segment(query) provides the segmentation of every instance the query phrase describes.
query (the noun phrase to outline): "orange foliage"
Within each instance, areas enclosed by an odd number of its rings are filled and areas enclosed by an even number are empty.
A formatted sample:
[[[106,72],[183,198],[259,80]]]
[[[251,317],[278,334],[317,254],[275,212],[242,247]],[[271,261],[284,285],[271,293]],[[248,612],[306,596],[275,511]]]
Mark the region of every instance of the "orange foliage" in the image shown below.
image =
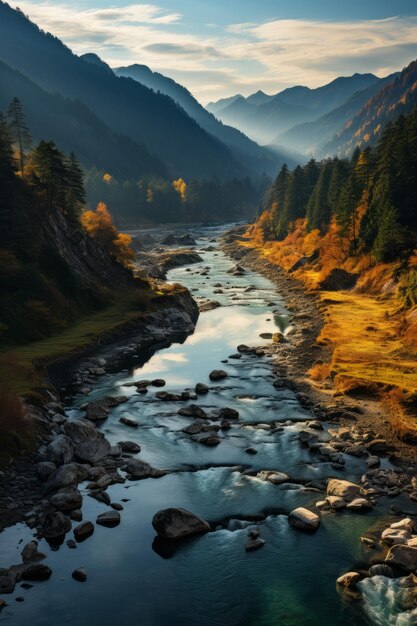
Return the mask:
[[[186,193],[187,187],[186,182],[181,178],[176,179],[178,180],[174,180],[172,184],[174,189],[175,189],[180,196],[182,201],[185,202],[186,200]]]
[[[105,249],[119,262],[127,266],[134,257],[134,253],[130,246],[133,239],[128,235],[123,233],[119,233],[114,226],[111,216],[105,203],[101,202],[97,205],[96,211],[87,211],[82,214],[81,219],[82,226],[87,234],[98,243],[99,246]]]
[[[318,363],[313,365],[308,372],[311,379],[317,382],[324,382],[325,380],[330,378],[331,372],[331,365],[324,363]]]
[[[108,173],[105,173],[102,178],[103,181],[107,183],[111,181],[112,179],[112,175]]]

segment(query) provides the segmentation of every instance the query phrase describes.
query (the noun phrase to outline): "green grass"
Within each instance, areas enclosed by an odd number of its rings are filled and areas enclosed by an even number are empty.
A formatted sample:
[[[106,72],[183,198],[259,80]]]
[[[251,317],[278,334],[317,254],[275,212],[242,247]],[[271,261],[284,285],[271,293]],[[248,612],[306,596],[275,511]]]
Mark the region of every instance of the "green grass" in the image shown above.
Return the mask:
[[[152,300],[157,299],[159,295],[149,289],[129,297],[121,297],[117,303],[98,312],[84,317],[61,332],[50,337],[20,346],[9,346],[0,353],[0,378],[7,383],[10,390],[19,395],[26,396],[35,388],[40,386],[43,382],[44,366],[62,356],[79,353],[88,348],[99,344],[102,336],[142,316],[152,306]]]

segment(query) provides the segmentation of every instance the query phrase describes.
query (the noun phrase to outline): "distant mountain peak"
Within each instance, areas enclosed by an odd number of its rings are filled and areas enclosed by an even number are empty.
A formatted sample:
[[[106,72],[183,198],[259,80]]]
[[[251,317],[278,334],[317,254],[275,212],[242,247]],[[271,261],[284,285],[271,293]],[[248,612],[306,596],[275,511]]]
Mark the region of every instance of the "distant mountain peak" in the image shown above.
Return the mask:
[[[97,54],[93,53],[86,53],[82,55],[81,54],[80,58],[88,63],[95,65],[104,69],[109,73],[113,73],[113,71],[109,65],[100,58]]]

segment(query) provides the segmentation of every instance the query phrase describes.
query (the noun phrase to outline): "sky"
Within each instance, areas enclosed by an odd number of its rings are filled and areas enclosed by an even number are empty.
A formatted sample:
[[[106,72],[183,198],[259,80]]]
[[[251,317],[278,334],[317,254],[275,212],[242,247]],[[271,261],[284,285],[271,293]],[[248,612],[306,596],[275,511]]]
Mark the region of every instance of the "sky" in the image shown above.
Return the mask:
[[[369,72],[382,76],[401,69],[417,56],[417,0],[157,0],[153,3],[129,3],[125,0],[74,0],[70,2],[55,0],[26,0],[15,2],[8,0],[12,7],[18,6],[43,29],[56,35],[77,54],[95,52],[112,67],[136,63],[143,64],[185,85],[203,104],[239,93],[246,96],[259,90],[272,94],[290,86],[303,84],[313,88],[329,82],[338,76]]]

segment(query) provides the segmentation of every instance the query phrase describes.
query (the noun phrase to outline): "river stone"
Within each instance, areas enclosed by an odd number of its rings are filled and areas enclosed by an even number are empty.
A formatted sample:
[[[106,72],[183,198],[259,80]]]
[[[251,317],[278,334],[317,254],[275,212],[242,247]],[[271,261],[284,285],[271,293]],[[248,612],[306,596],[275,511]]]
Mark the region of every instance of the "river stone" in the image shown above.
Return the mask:
[[[220,444],[221,440],[219,437],[213,434],[208,434],[203,436],[198,439],[198,442],[206,446],[216,446]]]
[[[267,479],[267,480],[273,484],[278,485],[283,483],[289,481],[289,476],[286,474],[282,472],[273,472],[268,474]]]
[[[15,587],[16,583],[16,579],[11,575],[9,574],[5,574],[7,575],[1,575],[0,578],[0,594],[10,594],[14,592]]]
[[[24,572],[22,578],[29,581],[44,581],[49,580],[52,574],[52,570],[48,566],[44,564],[34,564],[28,566]]]
[[[119,419],[120,423],[133,428],[138,428],[139,426],[139,424],[136,419],[125,417],[124,416]]]
[[[51,462],[58,466],[69,463],[72,459],[73,455],[73,446],[71,441],[64,435],[60,434],[46,447],[45,454],[45,460]]]
[[[312,532],[317,530],[320,524],[320,517],[313,512],[303,507],[299,507],[291,512],[288,517],[288,521],[290,525],[294,528],[301,530],[308,531]]]
[[[100,490],[96,490],[88,493],[88,496],[92,497],[94,499],[107,505],[110,505],[111,500],[109,495],[104,491]]]
[[[73,530],[74,536],[77,541],[80,542],[86,539],[91,536],[94,532],[94,524],[90,521],[83,521],[77,526]]]
[[[215,381],[227,378],[228,374],[223,370],[214,370],[210,372],[209,376],[210,380]]]
[[[372,507],[371,503],[366,499],[364,498],[355,498],[350,502],[348,503],[346,508],[350,510],[359,510],[368,509]]]
[[[55,464],[51,462],[45,461],[43,462],[39,462],[37,465],[37,473],[40,480],[45,481],[55,472],[57,468]]]
[[[182,431],[183,433],[191,435],[199,434],[203,429],[203,425],[200,423],[196,422],[189,425],[183,428]]]
[[[390,528],[393,529],[399,529],[406,530],[410,533],[413,533],[413,522],[411,518],[407,517],[397,522],[390,524]]]
[[[159,536],[169,539],[175,540],[194,535],[206,533],[211,529],[208,522],[189,511],[181,508],[169,508],[160,511],[155,514],[152,520],[153,527]]]
[[[136,479],[141,479],[151,477],[158,477],[164,475],[164,472],[156,469],[144,461],[137,459],[131,458],[133,459],[129,459],[122,469],[128,473],[131,478]]]
[[[79,444],[84,442],[93,440],[99,436],[99,432],[95,426],[92,422],[88,422],[84,420],[67,420],[63,427],[65,433],[74,444]]]
[[[43,536],[47,539],[55,539],[61,537],[71,530],[71,522],[69,518],[60,511],[56,511],[47,514],[43,522],[42,527],[42,532]]]
[[[141,380],[133,383],[134,385],[137,389],[145,388],[151,385],[151,381],[149,380]]]
[[[327,497],[326,498],[326,503],[333,509],[338,510],[336,509],[341,509],[346,507],[346,502],[344,499],[337,496],[329,496]]]
[[[135,442],[131,441],[122,441],[117,444],[120,448],[123,453],[138,454],[141,450],[141,449],[140,445]]]
[[[197,383],[195,387],[195,393],[200,395],[204,395],[208,393],[209,389],[209,387],[203,383]]]
[[[63,465],[54,472],[50,477],[47,482],[45,486],[45,493],[49,493],[53,491],[57,491],[64,488],[75,487],[79,481],[79,474],[77,466],[73,463],[69,464]]]
[[[78,568],[72,572],[72,578],[78,582],[85,582],[87,579],[87,574],[85,568]]]
[[[393,545],[390,549],[387,555],[385,560],[387,564],[396,566],[409,572],[414,572],[417,568],[417,547],[408,546],[404,545]]]
[[[238,419],[239,417],[239,412],[236,410],[232,408],[228,407],[224,407],[219,410],[218,417],[220,419],[228,419],[226,420],[234,419]]]
[[[178,409],[178,414],[183,416],[192,417],[203,419],[207,417],[207,414],[202,408],[195,404],[191,404],[187,406],[182,408]]]
[[[97,524],[108,527],[114,527],[120,524],[120,520],[121,520],[119,512],[113,510],[109,510],[99,515],[96,520]]]
[[[108,417],[109,411],[108,404],[104,401],[94,401],[88,403],[86,409],[86,418],[91,421],[95,422],[96,421],[100,421],[104,420]]]
[[[359,495],[361,488],[360,486],[348,481],[344,480],[334,479],[330,479],[327,485],[327,495],[332,496],[337,496],[344,499],[348,501],[353,499]]]
[[[76,489],[72,489],[70,490],[63,490],[57,493],[50,497],[49,501],[55,508],[62,512],[66,512],[78,509],[82,506],[82,497],[80,492]]]
[[[359,582],[359,581],[361,577],[359,573],[355,572],[347,572],[338,578],[336,582],[340,585],[348,588],[352,588],[356,587],[356,583]]]
[[[408,530],[399,528],[395,529],[396,528],[389,528],[385,530],[381,533],[381,538],[387,545],[407,544],[408,540],[411,539],[411,534]]]
[[[47,557],[42,553],[38,551],[38,543],[35,539],[25,545],[21,553],[23,563],[27,564],[34,561],[38,561],[42,560]]]
[[[384,576],[389,578],[393,578],[394,576],[394,572],[391,567],[385,564],[374,564],[376,565],[372,565],[369,569],[369,575],[370,577],[377,576]]]
[[[249,536],[246,541],[245,546],[245,550],[248,551],[254,551],[264,546],[266,542],[266,541],[259,537],[257,537]]]
[[[84,441],[76,446],[75,453],[76,458],[82,462],[94,464],[98,462],[110,453],[111,447],[109,441],[100,433],[101,436],[89,441]]]
[[[166,381],[163,379],[155,379],[151,381],[151,385],[155,387],[163,387],[166,385]]]

